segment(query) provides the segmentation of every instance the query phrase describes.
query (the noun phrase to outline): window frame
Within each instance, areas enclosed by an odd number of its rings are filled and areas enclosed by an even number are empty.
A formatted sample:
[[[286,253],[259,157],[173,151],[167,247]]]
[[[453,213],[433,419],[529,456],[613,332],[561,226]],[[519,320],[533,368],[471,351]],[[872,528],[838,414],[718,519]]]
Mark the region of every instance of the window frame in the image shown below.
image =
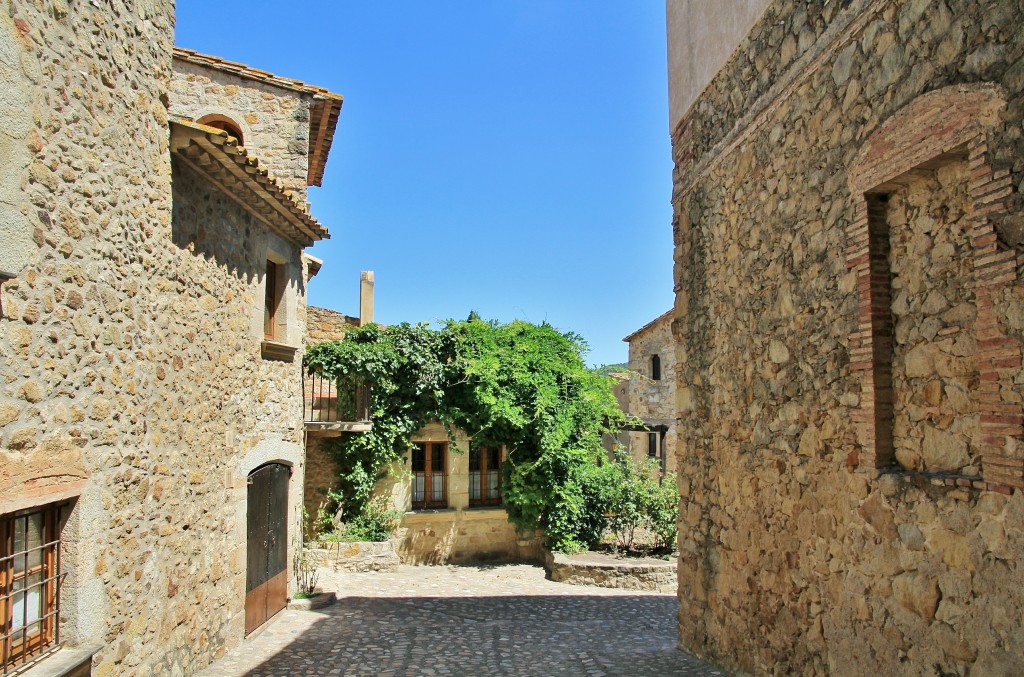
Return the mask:
[[[56,649],[60,645],[59,631],[61,567],[61,525],[65,503],[52,503],[0,516],[0,674],[7,675],[12,670]],[[42,515],[43,519],[38,545],[29,547],[29,520],[34,515]],[[40,607],[36,619],[28,621],[28,592],[34,588],[40,591]],[[14,550],[18,522],[24,520],[25,536],[24,550]],[[22,615],[20,628],[15,629],[13,615],[18,593],[22,600]],[[39,550],[39,564],[29,567],[30,552]],[[22,571],[15,571],[19,557],[22,562]],[[24,583],[31,577],[39,577],[36,583]],[[14,588],[20,580],[22,584],[20,591]],[[12,637],[18,632],[22,633],[20,640]],[[27,630],[32,626],[37,628],[31,633]]]
[[[470,449],[468,463],[469,471],[469,507],[499,506],[503,504],[502,484],[503,450],[500,446],[491,446],[489,447],[474,447]],[[487,483],[489,474],[497,472],[497,496],[488,496],[488,488]],[[479,454],[480,469],[476,471],[473,470],[473,454]],[[491,452],[497,452],[496,467],[492,468]],[[474,482],[477,482],[478,498],[473,498],[473,492]],[[474,480],[473,474],[479,474],[478,478]]]
[[[279,341],[279,334],[278,327],[282,298],[280,281],[282,264],[268,258],[266,262],[264,277],[264,325],[263,329],[264,339],[274,341]]]
[[[647,458],[656,459],[660,457],[660,442],[659,438],[660,436],[658,432],[647,432]]]
[[[412,486],[410,492],[411,506],[413,510],[420,509],[443,509],[448,507],[448,442],[421,441],[413,443],[413,447],[410,451],[410,467],[412,475]],[[424,452],[424,469],[420,471],[415,470],[415,454],[419,448]],[[416,486],[418,474],[422,474],[423,478],[422,498],[416,501]],[[442,485],[440,498],[435,499],[435,481],[439,478]],[[441,470],[434,468],[439,457]]]

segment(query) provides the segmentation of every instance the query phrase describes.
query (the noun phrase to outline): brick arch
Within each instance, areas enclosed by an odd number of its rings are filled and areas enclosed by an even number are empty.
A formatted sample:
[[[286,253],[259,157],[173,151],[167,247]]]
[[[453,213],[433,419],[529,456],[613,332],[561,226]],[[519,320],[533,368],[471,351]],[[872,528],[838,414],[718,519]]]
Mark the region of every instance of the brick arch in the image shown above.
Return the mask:
[[[1024,487],[1024,476],[1017,461],[1005,457],[1007,437],[1024,437],[1024,406],[1002,399],[1002,389],[1013,390],[1013,381],[1021,366],[1021,341],[1002,332],[993,305],[1002,290],[1016,282],[1015,253],[1001,248],[993,225],[1006,213],[1005,201],[1013,189],[1008,170],[994,171],[987,159],[986,131],[998,122],[998,114],[1006,102],[1001,87],[984,84],[949,86],[920,96],[882,123],[864,143],[848,170],[848,184],[856,205],[854,218],[847,228],[847,267],[856,273],[858,297],[857,329],[850,335],[851,370],[860,380],[861,398],[853,413],[860,449],[850,463],[865,469],[885,468],[894,462],[890,425],[887,431],[885,416],[892,416],[891,349],[885,337],[892,324],[888,280],[888,233],[873,233],[869,213],[878,206],[874,196],[890,192],[914,176],[960,160],[968,162],[968,188],[974,206],[966,218],[974,270],[972,280],[978,310],[976,324],[980,385],[975,395],[979,408],[982,436],[983,478],[947,478],[945,482],[983,489]]]

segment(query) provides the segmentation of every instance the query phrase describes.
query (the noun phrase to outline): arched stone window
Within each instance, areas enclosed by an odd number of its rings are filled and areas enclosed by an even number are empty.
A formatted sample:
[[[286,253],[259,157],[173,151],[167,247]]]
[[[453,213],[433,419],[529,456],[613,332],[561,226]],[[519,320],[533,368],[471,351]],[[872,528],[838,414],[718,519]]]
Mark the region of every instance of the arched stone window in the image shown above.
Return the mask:
[[[652,356],[650,361],[651,365],[651,379],[655,381],[661,380],[661,363],[659,355],[656,354]]]
[[[239,146],[244,146],[244,137],[239,124],[227,116],[220,114],[210,114],[200,118],[197,122],[204,125],[225,131],[236,139]]]

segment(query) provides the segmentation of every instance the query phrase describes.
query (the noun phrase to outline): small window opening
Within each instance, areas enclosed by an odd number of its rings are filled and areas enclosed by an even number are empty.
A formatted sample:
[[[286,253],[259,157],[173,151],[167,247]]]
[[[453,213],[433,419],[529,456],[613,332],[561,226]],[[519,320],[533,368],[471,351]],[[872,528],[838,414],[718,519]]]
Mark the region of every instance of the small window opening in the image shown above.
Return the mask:
[[[654,432],[647,433],[648,449],[648,458],[658,458],[659,446],[658,433]]]
[[[271,340],[275,339],[277,332],[278,311],[280,298],[279,290],[280,284],[280,265],[268,260],[266,264],[265,283],[264,337]]]
[[[661,380],[661,363],[659,355],[652,355],[651,360],[651,376],[652,380],[657,381]]]
[[[224,131],[235,138],[239,146],[244,146],[244,140],[242,132],[239,126],[233,121],[225,116],[219,115],[210,115],[199,119],[198,122],[203,125]]]

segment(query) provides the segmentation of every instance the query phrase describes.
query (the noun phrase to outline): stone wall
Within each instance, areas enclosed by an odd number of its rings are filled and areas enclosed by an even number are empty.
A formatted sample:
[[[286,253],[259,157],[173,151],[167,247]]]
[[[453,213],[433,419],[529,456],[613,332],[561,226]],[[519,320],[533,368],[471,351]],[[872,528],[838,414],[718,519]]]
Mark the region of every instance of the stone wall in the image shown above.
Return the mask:
[[[378,542],[337,542],[321,543],[308,551],[315,565],[325,567],[334,571],[361,572],[375,571],[382,572],[393,572],[398,571],[401,561],[397,553],[393,542],[390,540]]]
[[[541,562],[543,558],[542,535],[535,532],[521,533],[510,523],[504,508],[490,508],[454,509],[411,512],[404,516],[400,530],[396,535],[396,546],[403,563],[412,564],[457,564],[495,562]]]
[[[328,504],[327,491],[337,487],[337,482],[340,469],[325,447],[330,444],[332,438],[307,435],[305,450],[304,506],[308,521],[316,518],[321,508]]]
[[[186,167],[175,167],[173,204],[167,102],[171,79],[173,3],[153,0],[139,3],[8,3],[0,14],[0,75],[4,80],[5,126],[0,141],[12,153],[0,173],[0,219],[19,244],[3,262],[17,277],[3,284],[0,347],[4,378],[0,384],[0,514],[65,499],[73,506],[63,530],[61,641],[102,645],[93,674],[160,675],[193,673],[242,638],[245,573],[246,474],[265,461],[281,461],[293,466],[289,506],[289,533],[295,533],[302,476],[301,398],[298,364],[262,360],[257,320],[262,312],[262,246],[288,252],[294,306],[290,331],[301,344],[305,294],[298,248],[277,240],[229,199],[205,185]]]
[[[815,3],[775,0],[674,131],[675,338],[677,345],[681,517],[679,579],[681,645],[731,668],[754,674],[1014,674],[1024,657],[1021,529],[1024,523],[1020,348],[1024,291],[1019,283],[1022,180],[1024,176],[1024,37],[1013,27],[1023,8],[1016,2],[885,0]]]
[[[243,142],[248,151],[262,160],[286,189],[294,192],[300,201],[305,200],[307,185],[310,119],[312,96],[209,67],[174,59],[171,86],[171,114],[195,120],[211,115],[222,115],[236,122],[243,134]]]
[[[548,552],[543,559],[548,580],[575,585],[672,593],[678,589],[675,560],[619,558],[601,554],[585,553],[571,555],[562,553]]]
[[[359,326],[359,318],[355,318],[333,310],[312,306],[307,309],[307,341],[310,346],[321,342],[342,340],[349,329]]]
[[[626,411],[631,415],[639,417],[652,424],[668,427],[656,429],[660,444],[658,462],[664,454],[664,466],[667,472],[676,472],[675,387],[678,372],[675,351],[675,345],[671,332],[672,315],[668,312],[629,336],[629,357],[628,368],[632,373],[628,387],[628,403]],[[629,447],[632,457],[636,460],[647,459],[649,453],[648,432],[629,432]],[[651,359],[656,354],[660,361],[661,379],[653,380]]]
[[[304,491],[304,506],[310,521],[316,517],[320,508],[327,502],[327,491],[336,487],[339,467],[325,448],[331,438],[312,433],[307,435],[306,444],[306,467]],[[336,311],[309,305],[307,309],[306,336],[306,344],[310,346],[323,342],[343,339],[349,328],[358,326],[359,320]]]

